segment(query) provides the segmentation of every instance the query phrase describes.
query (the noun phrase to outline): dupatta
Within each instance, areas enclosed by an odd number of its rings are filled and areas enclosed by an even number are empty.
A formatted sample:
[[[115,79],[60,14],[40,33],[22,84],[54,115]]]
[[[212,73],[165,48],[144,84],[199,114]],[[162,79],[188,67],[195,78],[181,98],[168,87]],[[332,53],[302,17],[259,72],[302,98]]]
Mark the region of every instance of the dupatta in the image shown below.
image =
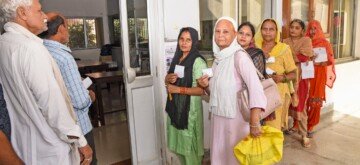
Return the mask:
[[[204,57],[200,55],[197,47],[198,45],[198,33],[195,29],[190,27],[186,27],[181,29],[178,36],[178,42],[175,54],[172,62],[169,69],[168,73],[174,73],[175,67],[176,65],[180,65],[185,66],[184,74],[184,78],[178,78],[174,85],[178,86],[183,87],[191,88],[193,80],[193,65],[195,61],[198,57],[202,58],[205,61]],[[176,128],[180,130],[187,129],[188,127],[188,120],[190,108],[191,95],[185,95],[181,94],[173,93],[173,99],[167,98],[166,109],[165,109],[169,116],[172,125]],[[180,62],[180,59],[183,54],[180,48],[179,44],[179,40],[183,32],[189,32],[192,40],[192,44],[190,52],[184,60]]]
[[[280,29],[279,25],[277,21],[273,19],[265,19],[261,24],[259,27],[257,32],[254,37],[256,47],[262,49],[263,43],[263,38],[261,32],[261,28],[265,21],[271,20],[272,21],[276,24],[277,30],[277,32],[275,40],[276,44],[273,49],[269,53],[271,57],[276,57],[281,55],[286,52],[289,46],[288,45],[281,42],[280,41]]]
[[[331,44],[327,41],[325,36],[321,27],[321,25],[318,21],[314,20],[313,20],[309,22],[307,30],[305,35],[309,37],[310,37],[310,29],[313,28],[315,29],[315,34],[312,38],[311,37],[312,41],[313,48],[321,47],[325,47],[327,54],[328,59],[327,72],[327,78],[326,85],[330,88],[332,88],[334,83],[336,79],[335,66],[335,62],[333,54],[333,52]]]

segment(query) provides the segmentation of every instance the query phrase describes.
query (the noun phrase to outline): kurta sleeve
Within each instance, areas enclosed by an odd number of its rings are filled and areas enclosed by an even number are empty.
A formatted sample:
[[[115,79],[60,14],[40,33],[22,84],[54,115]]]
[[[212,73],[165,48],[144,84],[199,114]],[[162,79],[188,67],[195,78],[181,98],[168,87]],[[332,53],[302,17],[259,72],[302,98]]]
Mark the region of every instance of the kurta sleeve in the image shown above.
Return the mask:
[[[242,79],[245,83],[248,89],[249,95],[249,104],[250,108],[260,108],[265,109],[267,104],[267,99],[264,93],[263,86],[262,86],[256,71],[256,69],[252,61],[245,52],[241,51],[239,51],[235,56],[235,69],[238,69],[237,73],[240,73],[240,75]]]
[[[46,121],[60,139],[68,143],[74,143],[82,147],[86,145],[87,143],[83,135],[82,134],[80,126],[76,124],[76,123],[71,116],[67,108],[66,103],[59,86],[55,78],[51,64],[49,59],[51,57],[45,48],[39,47],[40,48],[27,49],[23,51],[24,57],[24,64],[22,69],[23,75],[27,84],[31,90],[32,94],[34,97],[38,107]],[[69,139],[68,136],[74,136],[80,139]]]
[[[299,52],[303,55],[307,56],[308,57],[313,57],[313,51],[312,42],[310,38],[309,37],[305,37],[304,40],[303,44],[302,42],[303,45],[301,47]]]
[[[202,58],[198,57],[200,58],[196,58],[193,65],[193,79],[192,86],[195,87],[197,86],[197,82],[196,80],[200,78],[202,75],[202,70],[207,68],[207,66],[205,62]]]
[[[286,73],[288,73],[296,70],[297,69],[297,65],[296,67],[292,54],[292,52],[289,46],[288,45],[287,50],[285,50],[283,58],[284,58],[284,63],[283,61],[285,72]]]

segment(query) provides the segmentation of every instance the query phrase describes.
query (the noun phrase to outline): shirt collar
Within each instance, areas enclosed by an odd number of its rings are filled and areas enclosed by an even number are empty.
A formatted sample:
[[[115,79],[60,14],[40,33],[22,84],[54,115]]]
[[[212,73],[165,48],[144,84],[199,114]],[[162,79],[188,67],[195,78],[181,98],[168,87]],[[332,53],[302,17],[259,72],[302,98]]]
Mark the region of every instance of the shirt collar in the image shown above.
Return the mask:
[[[65,45],[53,40],[44,39],[44,45],[46,46],[59,48],[70,53],[71,53],[71,49]]]
[[[29,31],[29,30],[17,23],[13,22],[7,22],[4,26],[4,30],[7,32],[11,32],[21,34],[27,37],[28,38],[33,40],[42,44],[43,42],[43,40],[34,34]]]

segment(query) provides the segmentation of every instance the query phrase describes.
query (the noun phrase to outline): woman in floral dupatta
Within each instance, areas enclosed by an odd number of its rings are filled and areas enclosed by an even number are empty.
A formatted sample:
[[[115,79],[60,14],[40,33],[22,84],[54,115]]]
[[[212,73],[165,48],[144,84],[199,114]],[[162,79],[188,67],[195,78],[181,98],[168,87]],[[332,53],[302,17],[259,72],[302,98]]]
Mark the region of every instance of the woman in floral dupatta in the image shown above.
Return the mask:
[[[308,95],[309,87],[309,79],[304,79],[301,75],[302,70],[301,67],[301,63],[306,63],[312,59],[313,53],[312,43],[310,37],[304,37],[305,27],[305,23],[301,20],[295,19],[290,22],[290,37],[284,40],[284,43],[288,44],[292,51],[294,60],[298,68],[298,77],[294,83],[294,87],[295,91],[292,96],[292,104],[290,113],[294,120],[294,126],[288,132],[290,133],[298,131],[302,138],[302,145],[305,147],[310,147],[310,141],[307,137],[307,118],[306,107],[307,109],[306,103]]]
[[[308,137],[313,137],[313,128],[319,123],[320,117],[320,111],[324,101],[326,100],[325,88],[326,84],[331,89],[336,78],[334,65],[335,63],[333,56],[333,52],[331,44],[327,41],[321,27],[320,23],[315,20],[309,21],[308,27],[306,32],[306,36],[310,37],[312,40],[312,44],[313,48],[326,48],[327,57],[328,61],[318,63],[314,63],[315,71],[315,77],[310,80],[310,86],[308,102],[308,107],[307,111],[308,115]],[[315,57],[317,56],[315,53]]]
[[[266,125],[271,126],[280,130],[288,130],[288,111],[291,99],[290,94],[292,83],[289,82],[296,79],[296,72],[297,68],[293,59],[292,53],[290,47],[286,44],[280,42],[280,33],[278,24],[275,20],[271,19],[264,20],[255,36],[255,41],[256,47],[261,48],[264,53],[266,58],[267,74],[272,77],[277,84],[282,101],[282,106],[275,110],[275,118],[266,118]]]

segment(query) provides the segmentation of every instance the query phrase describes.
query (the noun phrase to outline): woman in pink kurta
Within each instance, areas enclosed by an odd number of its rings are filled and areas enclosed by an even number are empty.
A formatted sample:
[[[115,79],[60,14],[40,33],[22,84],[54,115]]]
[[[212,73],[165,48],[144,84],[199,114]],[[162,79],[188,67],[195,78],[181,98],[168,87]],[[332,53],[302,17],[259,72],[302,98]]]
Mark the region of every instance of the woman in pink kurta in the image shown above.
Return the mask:
[[[213,46],[215,57],[213,68],[214,75],[210,80],[209,87],[207,81],[207,75],[199,79],[199,85],[206,88],[210,95],[210,111],[212,112],[211,131],[211,165],[235,165],[239,164],[233,152],[234,146],[250,133],[253,137],[257,137],[261,134],[260,130],[259,115],[260,111],[265,108],[267,103],[262,86],[257,75],[255,66],[250,58],[243,48],[237,43],[236,36],[236,25],[234,20],[227,17],[223,17],[218,20],[215,26],[214,42]],[[237,93],[242,87],[242,83],[241,78],[245,83],[249,92],[249,106],[251,109],[251,114],[250,123],[244,121],[238,105]]]
[[[238,142],[242,139],[246,137],[250,132],[250,128],[249,123],[244,120],[239,109],[236,113],[235,118],[229,119],[229,118],[216,115],[212,115],[211,130],[212,130],[211,135],[213,139],[211,140],[212,144],[211,153],[211,161],[212,165],[223,164],[231,165],[234,164],[239,164],[235,157],[233,153],[233,149]],[[253,74],[255,68],[250,58],[246,58],[247,54],[243,51],[239,51],[235,56],[235,61],[240,67],[241,73],[240,71],[241,77],[235,70],[234,74],[236,81],[236,91],[240,91],[242,87],[242,83],[240,78],[242,78],[247,85],[250,90],[255,89],[254,95],[249,98],[252,100],[251,107],[265,107],[266,103],[266,99],[262,91],[257,89],[262,89],[262,86],[257,83],[252,83],[260,80],[257,75]]]

